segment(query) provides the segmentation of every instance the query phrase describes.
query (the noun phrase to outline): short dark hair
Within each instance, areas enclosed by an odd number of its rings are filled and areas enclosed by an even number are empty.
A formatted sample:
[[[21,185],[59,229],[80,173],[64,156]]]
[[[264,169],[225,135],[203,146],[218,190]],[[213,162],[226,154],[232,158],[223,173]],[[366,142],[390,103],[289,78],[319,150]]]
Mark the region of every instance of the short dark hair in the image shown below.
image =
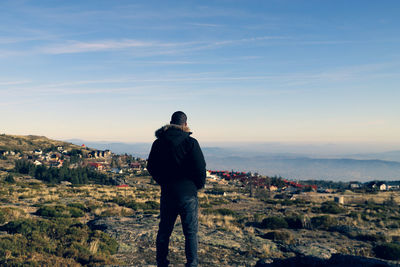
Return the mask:
[[[179,125],[184,125],[187,121],[187,117],[185,113],[181,111],[177,111],[173,113],[171,117],[171,122],[169,123]]]

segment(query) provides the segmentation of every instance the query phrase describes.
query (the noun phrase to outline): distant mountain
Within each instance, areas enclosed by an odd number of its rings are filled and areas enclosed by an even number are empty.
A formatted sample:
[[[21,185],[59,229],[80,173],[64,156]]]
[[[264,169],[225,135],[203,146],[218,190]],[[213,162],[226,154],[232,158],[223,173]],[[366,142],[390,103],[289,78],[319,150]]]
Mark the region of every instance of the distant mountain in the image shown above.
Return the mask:
[[[297,158],[289,158],[279,157],[275,158],[270,156],[262,157],[208,157],[208,169],[236,170],[258,172],[262,174],[271,176],[278,175],[291,179],[300,179],[304,180],[309,179],[344,181],[358,180],[356,181],[382,180],[400,180],[400,163],[380,160],[366,160],[344,159],[317,159],[301,157]]]
[[[361,160],[370,159],[376,159],[383,160],[400,162],[400,151],[398,150],[394,151],[391,151],[379,153],[373,153],[357,154],[353,154],[347,155],[347,157],[355,159],[363,159]]]

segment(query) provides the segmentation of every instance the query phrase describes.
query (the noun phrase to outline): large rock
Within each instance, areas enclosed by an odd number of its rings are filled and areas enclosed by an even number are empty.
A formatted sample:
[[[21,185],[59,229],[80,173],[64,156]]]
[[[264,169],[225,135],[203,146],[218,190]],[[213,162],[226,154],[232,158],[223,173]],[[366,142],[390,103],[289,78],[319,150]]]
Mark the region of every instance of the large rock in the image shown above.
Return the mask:
[[[289,246],[288,249],[296,254],[296,255],[301,256],[308,256],[316,258],[326,259],[330,258],[332,254],[336,253],[338,252],[334,249],[322,244],[317,243],[313,243],[315,244],[293,245]]]

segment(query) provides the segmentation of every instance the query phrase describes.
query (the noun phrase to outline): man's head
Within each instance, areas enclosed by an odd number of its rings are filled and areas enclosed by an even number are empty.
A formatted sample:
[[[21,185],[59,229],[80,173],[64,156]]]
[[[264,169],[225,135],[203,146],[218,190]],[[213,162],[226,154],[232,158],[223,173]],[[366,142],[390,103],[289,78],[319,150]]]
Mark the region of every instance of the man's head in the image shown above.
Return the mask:
[[[177,111],[173,113],[171,119],[171,124],[182,125],[187,125],[187,117],[185,113],[181,111]]]

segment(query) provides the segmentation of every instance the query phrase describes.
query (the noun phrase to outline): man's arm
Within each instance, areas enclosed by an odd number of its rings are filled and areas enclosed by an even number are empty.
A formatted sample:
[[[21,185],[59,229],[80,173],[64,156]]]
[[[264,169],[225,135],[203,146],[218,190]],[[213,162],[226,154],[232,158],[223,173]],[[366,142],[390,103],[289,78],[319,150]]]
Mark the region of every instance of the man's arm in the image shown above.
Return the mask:
[[[191,170],[191,177],[197,188],[198,189],[200,189],[204,187],[206,179],[206,164],[202,151],[198,142],[195,138],[194,141],[192,150],[190,154]]]
[[[147,169],[155,181],[159,184],[161,183],[160,174],[160,157],[159,159],[160,153],[157,142],[158,144],[158,140],[157,140],[153,142],[152,146],[148,159],[147,165]]]

